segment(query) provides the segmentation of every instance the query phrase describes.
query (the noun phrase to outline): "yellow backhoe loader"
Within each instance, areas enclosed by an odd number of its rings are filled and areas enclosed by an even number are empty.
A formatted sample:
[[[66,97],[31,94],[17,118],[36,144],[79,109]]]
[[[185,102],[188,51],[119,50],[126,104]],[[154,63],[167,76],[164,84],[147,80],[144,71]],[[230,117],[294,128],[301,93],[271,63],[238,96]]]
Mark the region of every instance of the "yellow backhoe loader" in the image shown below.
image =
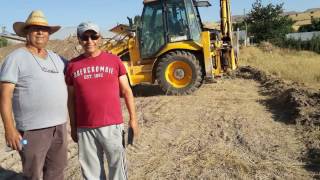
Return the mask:
[[[118,35],[107,41],[101,48],[119,56],[127,69],[129,82],[133,86],[143,83],[158,83],[164,92],[168,94],[178,95],[189,94],[199,88],[203,82],[210,81],[216,76],[220,76],[227,71],[236,69],[236,58],[233,46],[231,17],[230,6],[230,0],[220,0],[220,8],[221,26],[220,31],[208,29],[203,26],[201,18],[199,14],[199,7],[207,7],[211,5],[208,1],[186,0],[143,0],[144,7],[141,17],[135,17],[135,23],[128,17],[130,26],[122,25],[121,24],[110,30]]]

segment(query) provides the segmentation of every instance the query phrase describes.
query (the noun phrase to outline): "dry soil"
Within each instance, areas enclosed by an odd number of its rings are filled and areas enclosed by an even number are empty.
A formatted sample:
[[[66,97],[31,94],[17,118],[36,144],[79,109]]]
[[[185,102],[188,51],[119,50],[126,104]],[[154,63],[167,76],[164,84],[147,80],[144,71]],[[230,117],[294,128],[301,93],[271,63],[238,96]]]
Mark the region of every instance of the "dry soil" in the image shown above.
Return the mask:
[[[136,99],[136,104],[141,130],[141,137],[135,142],[134,146],[130,146],[126,149],[129,168],[129,177],[136,180],[147,179],[299,179],[319,179],[320,148],[319,144],[320,95],[319,90],[310,89],[298,84],[282,80],[251,67],[241,67],[235,74],[218,79],[216,83],[203,85],[194,94],[186,96],[165,96],[156,85],[142,85],[134,88]],[[21,166],[17,152],[4,152],[4,133],[1,125],[0,136],[0,179],[21,179]],[[70,140],[69,149],[68,166],[65,172],[66,179],[81,179],[81,173],[77,157],[77,146]],[[123,107],[126,123],[128,119],[128,114]]]

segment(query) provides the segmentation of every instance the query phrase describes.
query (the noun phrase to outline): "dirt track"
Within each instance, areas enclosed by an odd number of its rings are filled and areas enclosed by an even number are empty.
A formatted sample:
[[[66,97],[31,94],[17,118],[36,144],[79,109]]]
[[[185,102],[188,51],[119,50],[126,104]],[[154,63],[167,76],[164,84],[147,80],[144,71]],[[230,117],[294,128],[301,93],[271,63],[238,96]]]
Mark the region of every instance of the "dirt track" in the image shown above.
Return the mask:
[[[306,110],[297,105],[297,109],[292,106],[292,112],[285,107],[286,103],[281,93],[285,89],[282,85],[279,89],[279,81],[264,80],[250,69],[245,69],[237,76],[245,78],[224,78],[213,84],[205,84],[191,96],[165,96],[161,94],[157,86],[141,86],[136,88],[137,92],[136,104],[142,132],[140,139],[134,147],[127,148],[127,156],[129,163],[129,179],[242,179],[309,179],[318,178],[319,169],[314,161],[310,160],[310,157],[317,157],[318,140],[307,145],[308,137],[301,131],[305,129],[303,123],[298,127],[295,122],[300,119],[308,128],[315,123],[319,114],[320,94],[314,94],[315,108]],[[0,167],[1,165],[0,179],[21,179],[20,175],[16,173],[21,171],[18,154],[11,155],[3,152],[3,133],[1,129]],[[77,149],[75,144],[70,143],[69,154],[69,164],[65,174],[68,179],[81,179],[81,174],[76,157]],[[302,95],[298,97],[308,104],[310,100]],[[263,85],[252,79],[257,78]],[[316,150],[313,154],[309,150]],[[304,117],[308,121],[302,121]]]

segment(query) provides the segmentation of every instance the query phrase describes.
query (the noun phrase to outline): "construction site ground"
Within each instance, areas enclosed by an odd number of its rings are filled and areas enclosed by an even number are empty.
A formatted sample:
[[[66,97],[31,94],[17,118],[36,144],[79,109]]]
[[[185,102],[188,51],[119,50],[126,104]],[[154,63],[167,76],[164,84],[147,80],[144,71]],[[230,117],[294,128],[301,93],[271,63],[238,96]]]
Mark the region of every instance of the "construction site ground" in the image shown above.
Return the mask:
[[[320,117],[320,90],[311,89],[295,83],[289,82],[267,74],[260,70],[250,67],[242,67],[234,74],[217,79],[216,83],[204,84],[194,94],[185,96],[168,96],[161,92],[157,85],[140,85],[134,88],[136,99],[136,104],[141,130],[141,136],[134,144],[126,149],[128,163],[129,179],[139,180],[144,179],[298,179],[320,179],[319,173],[320,153],[319,143],[320,135],[319,131]],[[22,179],[20,158],[16,152],[4,152],[5,147],[3,126],[1,126],[0,135],[0,179]],[[78,161],[77,152],[77,145],[69,138],[68,166],[65,172],[66,179],[81,179],[81,172]],[[128,115],[123,106],[125,121],[128,122]]]

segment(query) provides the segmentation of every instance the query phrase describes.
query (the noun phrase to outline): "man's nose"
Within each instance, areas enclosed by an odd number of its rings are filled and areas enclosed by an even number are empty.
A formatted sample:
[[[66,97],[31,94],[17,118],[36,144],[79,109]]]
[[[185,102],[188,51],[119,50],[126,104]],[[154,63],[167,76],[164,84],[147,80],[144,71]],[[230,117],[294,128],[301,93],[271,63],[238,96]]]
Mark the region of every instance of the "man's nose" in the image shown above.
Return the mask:
[[[89,41],[90,43],[94,41],[90,38],[92,37],[89,37],[88,39],[88,43]]]
[[[47,31],[44,29],[38,28],[40,29],[36,29],[36,31],[38,34],[42,34]]]

